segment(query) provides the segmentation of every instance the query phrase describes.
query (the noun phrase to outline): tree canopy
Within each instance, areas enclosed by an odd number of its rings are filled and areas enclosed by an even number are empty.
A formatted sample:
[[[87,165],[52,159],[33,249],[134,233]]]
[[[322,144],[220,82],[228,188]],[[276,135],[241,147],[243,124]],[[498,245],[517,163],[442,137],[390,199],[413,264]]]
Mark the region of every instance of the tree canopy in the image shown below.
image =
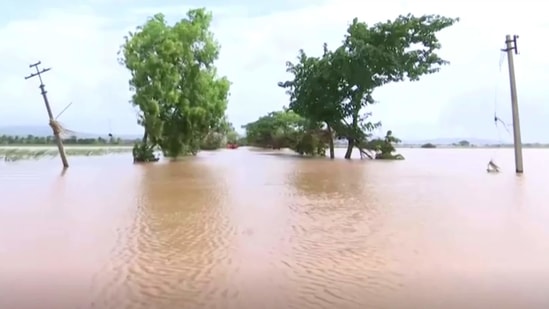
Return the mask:
[[[331,53],[328,49],[325,43],[323,57],[309,57],[303,50],[299,50],[298,61],[296,64],[287,61],[287,72],[294,75],[294,79],[290,81],[280,82],[279,86],[287,89],[287,93],[290,97],[289,109],[301,116],[317,123],[325,123],[330,150],[330,157],[334,158],[333,134],[332,130],[333,126],[338,124],[345,116],[339,105],[341,101],[342,97],[337,84],[332,78],[338,72],[333,72],[332,60]]]
[[[348,139],[348,146],[345,158],[349,159],[355,146],[363,150],[372,145],[368,140],[372,131],[381,126],[381,122],[372,122],[370,112],[364,110],[367,106],[376,102],[373,96],[374,90],[388,83],[404,81],[417,81],[424,75],[438,72],[442,66],[448,63],[436,53],[441,46],[436,34],[440,31],[454,24],[459,20],[436,15],[428,15],[417,17],[410,15],[400,16],[394,20],[378,23],[371,26],[355,18],[349,26],[341,45],[334,50],[329,50],[325,43],[321,57],[310,57],[301,49],[296,63],[287,62],[287,72],[293,75],[291,80],[280,82],[279,86],[285,88],[290,97],[290,108],[299,115],[312,121],[323,122],[329,131],[333,128],[337,136]]]
[[[399,141],[390,130],[384,138],[371,139],[373,130],[382,126],[381,122],[373,121],[368,106],[375,103],[374,90],[386,84],[404,81],[416,81],[425,75],[438,72],[447,62],[436,53],[442,47],[437,37],[438,32],[453,25],[458,19],[434,15],[416,16],[409,14],[395,19],[370,25],[355,18],[348,27],[340,45],[331,50],[326,43],[320,56],[310,56],[303,50],[299,50],[296,63],[287,62],[286,69],[292,78],[279,84],[290,97],[288,110],[272,112],[245,126],[248,144],[270,148],[290,148],[299,153],[311,155],[323,154],[326,148],[330,147],[330,157],[334,158],[334,138],[345,138],[348,142],[345,158],[349,159],[354,148],[358,147],[361,153],[374,158],[387,159]],[[138,121],[144,128],[144,137],[134,153],[149,152],[158,145],[166,156],[174,157],[187,154],[196,154],[200,148],[207,149],[218,147],[223,142],[236,142],[239,136],[225,116],[230,86],[228,78],[218,76],[214,63],[218,57],[220,47],[209,28],[213,16],[203,9],[189,10],[185,18],[170,26],[162,14],[157,14],[126,36],[120,52],[120,61],[131,73],[130,88],[133,92],[131,103],[138,109]]]
[[[296,113],[288,110],[276,111],[261,117],[256,121],[243,126],[246,130],[246,140],[248,145],[274,149],[289,148],[301,154],[312,155],[324,155],[326,140],[326,133],[318,124],[300,116]]]
[[[173,25],[169,25],[162,14],[156,14],[145,23],[125,37],[120,53],[120,61],[131,73],[129,84],[133,94],[131,102],[138,110],[138,121],[145,129],[142,149],[150,149],[154,146],[159,146],[165,155],[173,157],[188,154],[196,154],[201,143],[208,134],[219,127],[224,118],[229,93],[230,83],[226,77],[218,77],[214,63],[218,57],[220,46],[214,39],[213,33],[209,31],[212,15],[203,9],[193,9],[188,12],[186,17]]]
[[[221,148],[225,143],[232,144],[237,144],[239,136],[232,124],[228,121],[227,117],[223,117],[221,121],[213,128],[209,132],[202,141],[201,144],[200,149],[205,150],[213,150]]]

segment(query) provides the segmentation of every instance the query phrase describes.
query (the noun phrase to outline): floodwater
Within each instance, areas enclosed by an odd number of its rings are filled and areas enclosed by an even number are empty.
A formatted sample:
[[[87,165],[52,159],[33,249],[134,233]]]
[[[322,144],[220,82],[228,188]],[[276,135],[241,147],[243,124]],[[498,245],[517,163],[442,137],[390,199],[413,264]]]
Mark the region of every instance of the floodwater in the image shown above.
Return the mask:
[[[489,150],[467,149],[402,149],[408,160],[393,162],[304,159],[284,154],[239,149],[200,153],[199,157],[148,165],[133,165],[129,154],[100,157],[71,158],[72,167],[61,176],[58,159],[0,164],[0,308],[14,309],[25,308],[193,308],[300,308],[549,308],[549,191],[546,185],[549,178],[548,150],[525,149],[525,175],[515,176],[511,149]],[[492,156],[504,168],[501,174],[486,174],[486,164]]]

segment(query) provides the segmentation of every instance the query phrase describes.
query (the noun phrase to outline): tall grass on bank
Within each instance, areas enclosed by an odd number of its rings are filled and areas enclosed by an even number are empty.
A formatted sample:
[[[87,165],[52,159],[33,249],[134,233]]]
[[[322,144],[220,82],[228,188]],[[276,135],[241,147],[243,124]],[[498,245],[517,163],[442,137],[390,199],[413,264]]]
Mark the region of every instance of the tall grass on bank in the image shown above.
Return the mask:
[[[10,162],[24,160],[35,160],[55,157],[59,155],[58,150],[55,148],[42,149],[38,148],[28,148],[22,147],[20,148],[0,148],[0,160]],[[68,156],[98,156],[111,154],[132,152],[132,148],[123,148],[119,147],[115,148],[101,147],[96,148],[66,148],[65,151]]]

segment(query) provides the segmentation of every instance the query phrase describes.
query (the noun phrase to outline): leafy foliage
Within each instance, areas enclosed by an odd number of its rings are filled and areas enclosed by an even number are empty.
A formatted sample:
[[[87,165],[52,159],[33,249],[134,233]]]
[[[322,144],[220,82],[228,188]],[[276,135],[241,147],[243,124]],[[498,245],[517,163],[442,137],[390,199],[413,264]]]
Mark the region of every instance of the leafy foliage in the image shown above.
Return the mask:
[[[300,116],[296,113],[292,111],[277,111],[261,117],[256,121],[245,125],[246,132],[247,144],[252,146],[275,149],[289,148],[303,155],[324,155],[326,146],[326,132],[318,125]]]
[[[390,129],[386,134],[386,136],[382,139],[374,139],[369,141],[365,143],[364,148],[368,150],[373,151],[375,155],[375,159],[387,159],[391,160],[398,159],[404,159],[403,155],[397,154],[393,154],[396,150],[393,144],[397,144],[402,141],[394,136],[393,135]]]
[[[203,150],[216,150],[222,147],[223,145],[224,140],[224,136],[220,133],[215,132],[211,132],[206,135],[206,136],[202,141],[200,145],[200,149]]]
[[[349,145],[345,157],[349,159],[354,147],[364,144],[370,136],[371,131],[381,126],[381,122],[370,121],[371,113],[364,112],[364,108],[376,102],[373,97],[374,90],[388,83],[407,80],[416,82],[421,76],[438,72],[448,61],[440,58],[436,52],[441,46],[436,34],[440,31],[454,24],[459,20],[435,15],[429,15],[418,17],[410,15],[400,16],[394,20],[375,24],[371,27],[355,18],[349,27],[341,45],[333,51],[328,50],[326,43],[321,57],[308,57],[303,50],[299,51],[297,64],[287,62],[287,71],[294,76],[292,80],[279,83],[279,86],[285,88],[290,97],[290,109],[303,117],[315,122],[325,122],[328,128],[334,128],[338,137],[347,138]]]
[[[203,140],[201,144],[200,149],[205,150],[215,150],[224,147],[225,144],[237,144],[239,137],[232,124],[224,117],[206,136]]]
[[[333,137],[332,128],[337,127],[341,119],[345,117],[340,110],[341,93],[339,92],[338,81],[332,77],[337,73],[333,72],[332,59],[332,55],[325,43],[322,57],[308,57],[303,50],[299,50],[298,63],[286,62],[287,72],[294,76],[294,80],[278,83],[279,86],[286,89],[286,93],[290,96],[290,103],[289,108],[297,114],[314,122],[326,124],[327,134],[330,146],[330,155],[332,159],[334,155],[333,146]]]
[[[219,53],[219,47],[209,29],[212,16],[203,9],[195,9],[188,12],[186,17],[173,25],[168,25],[162,14],[156,14],[143,25],[138,27],[126,37],[120,52],[121,57],[120,62],[131,72],[130,89],[134,92],[131,103],[139,109],[139,123],[144,126],[146,139],[144,143],[160,146],[165,155],[173,157],[188,154],[196,154],[203,139],[217,126],[224,117],[230,85],[226,77],[218,78],[214,65]]]
[[[159,160],[155,155],[154,152],[154,147],[145,143],[139,142],[134,145],[132,152],[134,160],[134,163],[151,162],[155,162]]]

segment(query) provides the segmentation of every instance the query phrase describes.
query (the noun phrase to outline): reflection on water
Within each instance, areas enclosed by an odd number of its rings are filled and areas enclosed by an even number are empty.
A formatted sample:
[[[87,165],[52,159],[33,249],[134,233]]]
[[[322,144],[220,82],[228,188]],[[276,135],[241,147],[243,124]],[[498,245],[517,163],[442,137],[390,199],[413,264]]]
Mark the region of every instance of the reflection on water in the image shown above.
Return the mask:
[[[267,153],[241,149],[233,151],[205,152],[195,158],[149,165],[132,165],[127,155],[72,159],[72,167],[62,176],[55,161],[18,162],[0,166],[0,308],[350,308],[549,308],[549,262],[549,195],[544,184],[549,169],[544,161],[549,152],[542,150],[525,150],[525,175],[518,177],[513,174],[512,150],[422,150],[403,150],[406,161],[386,162],[304,159],[282,153]],[[495,155],[505,171],[498,175],[484,173],[486,162]]]
[[[348,162],[344,161],[324,162],[313,160],[307,160],[299,163],[290,182],[296,189],[298,202],[291,205],[293,222],[292,241],[293,252],[288,259],[296,266],[289,269],[293,274],[296,287],[297,300],[295,308],[358,308],[368,306],[380,305],[389,292],[394,291],[402,282],[399,273],[395,272],[395,258],[390,251],[392,236],[390,231],[383,230],[385,211],[379,201],[377,194],[368,183],[369,173],[360,162]]]
[[[222,270],[223,264],[230,260],[227,249],[234,233],[233,228],[225,217],[222,200],[227,194],[209,166],[203,162],[192,160],[163,164],[139,166],[143,171],[139,186],[140,195],[136,204],[136,213],[133,222],[126,231],[121,233],[114,256],[109,263],[111,269],[101,274],[110,280],[97,280],[98,285],[106,283],[98,297],[100,307],[117,308],[174,308],[178,307],[193,308],[205,308],[207,297],[219,300],[223,291],[218,289],[224,286]]]

